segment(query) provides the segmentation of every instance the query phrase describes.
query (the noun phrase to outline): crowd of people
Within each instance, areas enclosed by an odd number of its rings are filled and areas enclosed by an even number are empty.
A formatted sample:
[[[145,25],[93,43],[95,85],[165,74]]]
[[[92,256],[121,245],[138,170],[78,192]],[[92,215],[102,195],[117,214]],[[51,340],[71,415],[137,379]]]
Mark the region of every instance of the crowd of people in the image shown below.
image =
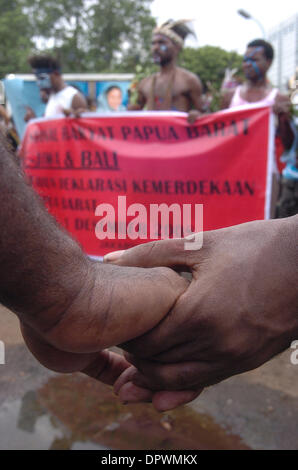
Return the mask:
[[[249,43],[243,59],[244,82],[235,88],[228,88],[223,92],[222,109],[257,103],[271,106],[276,117],[276,132],[284,145],[286,159],[278,215],[282,220],[259,221],[206,233],[202,250],[184,252],[184,240],[163,240],[106,256],[104,265],[89,259],[74,240],[54,222],[35,193],[24,180],[20,170],[10,156],[3,137],[0,143],[0,221],[2,229],[0,240],[0,301],[18,315],[26,344],[40,362],[51,369],[62,372],[80,371],[115,387],[116,392],[123,401],[152,401],[158,410],[167,410],[195,399],[204,388],[231,376],[257,367],[288,347],[298,336],[298,281],[297,221],[298,201],[297,137],[291,114],[291,101],[270,85],[266,75],[274,56],[272,46],[261,39]],[[152,52],[159,71],[139,82],[137,102],[126,106],[128,110],[175,110],[187,112],[190,126],[206,112],[202,98],[202,84],[198,77],[177,65],[178,55],[190,30],[184,21],[170,21],[153,31]],[[59,62],[49,56],[37,56],[30,59],[42,100],[46,103],[45,118],[62,113],[80,115],[89,108],[87,101],[81,92],[65,83]],[[117,84],[111,84],[100,97],[97,110],[109,112],[123,110],[123,97]],[[178,266],[192,272],[191,283],[178,275],[172,268]],[[105,349],[120,344],[127,352],[126,358]],[[27,120],[34,116],[33,111],[28,110]],[[294,181],[292,192],[289,181]]]
[[[84,96],[80,90],[64,82],[59,61],[50,56],[32,56],[29,61],[36,78],[41,100],[46,104],[44,116],[51,117],[61,113],[78,116],[87,111],[108,112],[147,110],[173,110],[187,112],[189,124],[193,124],[196,120],[210,112],[210,102],[212,98],[209,92],[203,94],[203,86],[200,78],[191,72],[178,66],[178,57],[183,47],[185,39],[192,31],[185,20],[181,21],[169,21],[154,29],[152,39],[152,54],[154,63],[160,68],[157,72],[141,80],[138,85],[136,99],[125,106],[125,97],[118,82],[106,84],[96,102]],[[298,213],[297,132],[294,119],[291,114],[292,106],[289,96],[281,94],[279,90],[271,85],[267,73],[274,59],[274,50],[269,42],[260,39],[249,42],[243,57],[243,71],[245,79],[241,82],[232,79],[224,81],[221,92],[220,109],[233,108],[244,105],[256,104],[271,106],[276,118],[276,141],[282,144],[276,147],[283,150],[283,154],[279,155],[283,168],[281,177],[277,171],[273,177],[277,203],[273,216],[282,218]],[[34,111],[29,107],[24,119],[28,121],[35,116]]]

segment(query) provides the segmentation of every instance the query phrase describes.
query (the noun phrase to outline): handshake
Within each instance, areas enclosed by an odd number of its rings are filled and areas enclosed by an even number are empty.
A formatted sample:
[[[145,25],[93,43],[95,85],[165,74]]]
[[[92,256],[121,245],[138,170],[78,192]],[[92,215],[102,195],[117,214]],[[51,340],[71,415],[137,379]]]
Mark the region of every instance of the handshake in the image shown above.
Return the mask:
[[[141,245],[123,252],[115,252],[106,256],[104,265],[82,257],[73,269],[77,274],[75,284],[68,279],[71,299],[59,307],[50,304],[39,313],[37,323],[32,316],[21,318],[22,332],[28,347],[40,362],[50,369],[64,373],[80,371],[113,387],[121,402],[151,402],[158,411],[166,411],[194,400],[204,388],[237,374],[256,368],[290,346],[291,341],[298,338],[298,261],[297,246],[298,218],[287,219],[271,221],[259,221],[205,233],[203,249],[195,251],[184,251],[184,239],[166,240]],[[119,344],[125,352],[124,356],[106,349]],[[178,272],[191,272],[190,280],[185,280]]]
[[[0,260],[0,302],[19,316],[25,342],[37,359],[48,368],[64,373],[80,371],[105,383],[112,385],[121,400],[127,402],[151,401],[157,410],[168,410],[196,398],[204,388],[230,377],[257,367],[288,347],[298,336],[298,216],[270,221],[258,221],[205,233],[203,248],[193,251],[185,250],[184,239],[165,240],[141,245],[127,251],[108,255],[104,264],[92,261],[83,253],[80,247],[56,222],[45,209],[42,201],[27,183],[19,167],[8,151],[4,137],[0,137]],[[120,344],[126,355],[113,353],[106,348]],[[180,276],[178,271],[191,273],[191,282]]]

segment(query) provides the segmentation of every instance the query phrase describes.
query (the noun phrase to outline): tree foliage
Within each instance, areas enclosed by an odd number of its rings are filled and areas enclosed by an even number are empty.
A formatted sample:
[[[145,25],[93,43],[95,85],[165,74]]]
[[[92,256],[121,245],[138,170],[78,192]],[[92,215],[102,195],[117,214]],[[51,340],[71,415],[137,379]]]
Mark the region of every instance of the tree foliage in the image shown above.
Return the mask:
[[[131,66],[139,61],[146,62],[150,49],[151,33],[155,23],[150,11],[150,0],[61,0],[21,0],[29,17],[37,44],[42,42],[50,52],[54,52],[61,60],[65,72],[83,71],[96,72],[103,72],[115,70],[131,71]]]
[[[152,31],[155,25],[155,21],[152,17],[149,8],[151,1],[135,0],[104,0],[97,3],[93,8],[92,22],[98,26],[91,28],[90,48],[89,52],[92,63],[96,63],[104,68],[105,64],[124,71],[131,71],[133,66],[140,62],[145,63],[150,55],[150,47]]]
[[[181,54],[180,61],[181,66],[191,71],[199,76],[206,87],[209,81],[214,89],[219,90],[224,78],[226,68],[236,68],[241,70],[242,58],[240,55],[235,52],[229,52],[224,50],[219,47],[205,46],[197,49],[189,48],[185,48]]]
[[[85,71],[85,67],[84,58],[87,45],[86,40],[86,31],[84,30],[87,13],[85,0],[61,0],[57,1],[49,0],[20,0],[30,20],[32,34],[37,50],[41,49],[54,54],[59,57],[67,70],[65,71]]]
[[[151,36],[155,23],[150,11],[151,0],[9,0],[0,0],[0,73],[2,77],[8,73],[30,72],[27,59],[32,52],[48,52],[60,57],[64,72],[134,72],[137,65],[142,65],[144,71],[152,67],[150,48]],[[238,67],[241,63],[241,57],[233,52],[228,52],[216,47],[206,46],[198,49],[187,48],[182,52],[180,62],[182,66],[199,75],[205,84],[209,81],[218,89],[224,76],[225,67]]]
[[[33,42],[31,40],[31,31],[30,22],[27,16],[23,11],[22,7],[18,1],[12,1],[0,0],[0,73],[0,77],[4,77],[6,74],[13,73],[17,73],[29,71],[29,67],[27,63],[27,58],[33,46]]]

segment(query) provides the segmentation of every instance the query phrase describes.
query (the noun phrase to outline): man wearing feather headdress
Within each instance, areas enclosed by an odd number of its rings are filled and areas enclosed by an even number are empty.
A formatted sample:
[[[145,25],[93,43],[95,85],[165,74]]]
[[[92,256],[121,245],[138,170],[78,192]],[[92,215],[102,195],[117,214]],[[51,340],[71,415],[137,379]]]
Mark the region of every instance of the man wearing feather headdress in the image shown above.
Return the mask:
[[[202,85],[200,79],[194,74],[185,69],[178,67],[177,62],[178,56],[184,45],[184,40],[188,35],[193,33],[187,24],[188,20],[174,21],[170,20],[160,26],[154,29],[152,39],[152,49],[153,59],[156,64],[160,66],[160,71],[142,80],[138,87],[138,93],[137,104],[128,106],[130,110],[139,110],[143,109],[152,110],[172,110],[188,112],[192,110],[196,110],[196,117],[201,109],[201,103]]]

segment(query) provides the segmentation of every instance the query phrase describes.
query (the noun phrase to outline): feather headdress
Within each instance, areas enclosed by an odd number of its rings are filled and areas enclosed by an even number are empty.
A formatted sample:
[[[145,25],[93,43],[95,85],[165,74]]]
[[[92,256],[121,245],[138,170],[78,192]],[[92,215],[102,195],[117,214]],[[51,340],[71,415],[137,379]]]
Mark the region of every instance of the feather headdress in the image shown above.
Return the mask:
[[[154,28],[153,34],[161,34],[167,37],[173,41],[173,42],[183,48],[185,38],[190,34],[195,35],[193,31],[186,25],[193,20],[183,20],[178,20],[176,21],[170,20],[158,27]]]

